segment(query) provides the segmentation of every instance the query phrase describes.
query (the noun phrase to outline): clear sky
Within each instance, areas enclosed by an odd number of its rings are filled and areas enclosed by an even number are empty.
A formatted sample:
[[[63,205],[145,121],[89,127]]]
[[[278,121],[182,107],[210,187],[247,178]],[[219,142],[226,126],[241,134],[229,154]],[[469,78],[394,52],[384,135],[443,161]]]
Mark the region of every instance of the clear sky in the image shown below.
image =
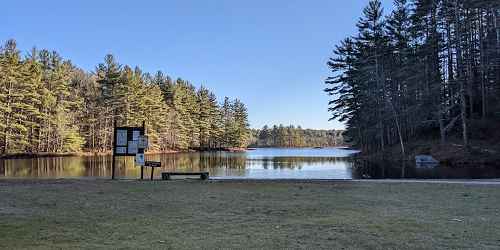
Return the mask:
[[[176,1],[150,0],[83,0],[79,1],[57,0],[17,0],[2,2],[0,20],[0,39],[2,43],[9,38],[16,39],[20,48],[26,52],[33,46],[55,50],[78,66],[87,70],[93,70],[106,54],[113,53],[121,63],[141,67],[144,71],[153,72],[161,70],[174,77],[179,77],[189,80],[197,86],[202,84],[213,90],[222,99],[224,95],[241,99],[248,107],[251,127],[258,128],[266,124],[290,124],[301,125],[306,128],[321,128],[326,129],[343,128],[341,123],[327,121],[330,116],[327,110],[328,96],[322,91],[325,87],[324,80],[330,73],[325,65],[333,47],[338,41],[355,32],[355,24],[368,0],[254,0],[250,1],[228,0],[180,0]],[[386,12],[390,10],[391,0],[383,0]]]

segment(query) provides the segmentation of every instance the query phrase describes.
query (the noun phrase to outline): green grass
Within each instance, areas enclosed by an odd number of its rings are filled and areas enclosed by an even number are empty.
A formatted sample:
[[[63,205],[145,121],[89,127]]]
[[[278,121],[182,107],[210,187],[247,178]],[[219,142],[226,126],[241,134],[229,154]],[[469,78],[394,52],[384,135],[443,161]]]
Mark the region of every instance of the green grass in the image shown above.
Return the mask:
[[[217,248],[244,249],[357,249],[500,249],[500,188],[496,186],[483,186],[448,184],[389,184],[340,182],[336,183],[250,182],[210,182],[188,181],[161,182],[48,180],[42,181],[0,180],[0,248],[67,249],[71,248],[102,249],[213,249]]]

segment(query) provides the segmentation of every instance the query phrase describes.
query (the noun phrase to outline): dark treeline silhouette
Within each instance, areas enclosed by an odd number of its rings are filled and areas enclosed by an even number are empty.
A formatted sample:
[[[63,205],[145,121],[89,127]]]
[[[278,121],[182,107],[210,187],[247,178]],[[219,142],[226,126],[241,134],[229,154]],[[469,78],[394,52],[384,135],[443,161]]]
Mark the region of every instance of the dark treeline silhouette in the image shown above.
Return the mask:
[[[270,127],[266,125],[261,129],[252,129],[252,137],[250,141],[250,146],[253,147],[329,147],[340,146],[344,144],[342,133],[344,132],[340,130],[323,130],[303,129],[299,126],[296,127],[292,125],[289,126],[277,125]]]
[[[145,121],[150,143],[150,150],[161,151],[176,149],[183,150],[192,148],[246,147],[249,137],[247,108],[239,99],[231,100],[226,97],[220,105],[214,93],[203,86],[197,89],[189,82],[179,78],[174,80],[160,71],[153,74],[142,72],[140,68],[119,64],[112,55],[107,55],[103,63],[98,64],[94,72],[87,72],[77,67],[54,52],[34,49],[23,58],[14,40],[8,40],[0,50],[0,154],[54,152],[76,152],[84,150],[94,152],[106,152],[111,149],[113,125],[115,120],[118,126],[139,126]]]
[[[334,119],[345,121],[347,126],[346,137],[365,151],[371,152],[382,151],[393,145],[398,145],[405,156],[405,145],[411,140],[431,137],[441,141],[443,145],[451,138],[461,139],[463,148],[470,148],[475,136],[483,127],[498,128],[500,107],[500,0],[394,0],[394,11],[387,16],[383,16],[380,0],[371,0],[357,24],[358,34],[347,38],[336,46],[328,65],[335,74],[326,80],[328,87],[325,91],[333,97],[329,107]]]

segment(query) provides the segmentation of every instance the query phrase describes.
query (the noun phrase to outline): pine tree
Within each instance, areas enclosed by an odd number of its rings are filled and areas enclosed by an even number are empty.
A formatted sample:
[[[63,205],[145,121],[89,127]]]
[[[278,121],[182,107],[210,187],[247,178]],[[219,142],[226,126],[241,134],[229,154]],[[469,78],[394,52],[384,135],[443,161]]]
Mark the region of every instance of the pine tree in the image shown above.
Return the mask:
[[[257,144],[263,145],[261,146],[267,147],[272,145],[270,141],[269,141],[271,136],[269,128],[267,125],[265,125],[260,132],[258,136],[259,143]]]
[[[0,135],[2,142],[2,153],[5,154],[10,152],[23,151],[25,146],[29,145],[29,141],[27,137],[29,130],[28,118],[27,114],[31,107],[25,103],[25,99],[30,93],[30,87],[23,79],[23,75],[25,69],[22,64],[19,51],[14,40],[8,40],[2,50],[0,56],[0,95],[2,106],[2,118]]]
[[[121,126],[138,126],[144,121],[146,125],[151,151],[162,151],[172,149],[184,150],[199,147],[212,148],[226,145],[224,139],[230,138],[230,145],[238,146],[246,144],[247,118],[246,109],[241,102],[228,102],[225,108],[219,107],[216,95],[204,87],[197,89],[190,83],[179,78],[175,83],[160,71],[153,76],[137,67],[121,66],[111,54],[106,56],[104,62],[98,65],[94,73],[90,73],[76,67],[55,52],[33,49],[27,58],[21,58],[14,40],[9,40],[0,50],[0,150],[1,154],[21,152],[77,152],[82,150],[106,152],[111,148],[112,131],[114,120]],[[230,121],[229,132],[225,130],[227,121]]]
[[[99,116],[99,133],[98,138],[101,138],[98,143],[101,151],[105,151],[111,149],[112,137],[112,130],[115,119],[120,118],[119,101],[124,96],[117,95],[121,82],[122,66],[116,62],[114,56],[109,54],[105,56],[104,62],[98,65],[96,69],[97,80],[101,93],[99,99],[99,105],[103,107],[102,113]]]
[[[248,141],[250,136],[249,130],[248,115],[247,110],[244,104],[238,99],[236,99],[233,104],[232,107],[234,118],[234,128],[232,142],[232,146],[239,147],[245,147],[248,145]]]
[[[470,144],[470,137],[476,130],[473,125],[478,117],[484,120],[493,118],[491,104],[499,102],[490,95],[497,92],[499,81],[498,73],[491,74],[490,69],[499,67],[492,61],[498,60],[500,35],[495,23],[498,18],[499,5],[494,1],[436,0],[394,0],[395,10],[387,17],[383,19],[379,1],[371,0],[358,24],[358,35],[346,39],[334,49],[334,55],[327,64],[334,74],[325,81],[330,86],[325,90],[330,96],[339,97],[330,102],[330,110],[334,119],[339,119],[347,124],[346,137],[365,151],[384,150],[385,145],[400,144],[404,158],[405,152],[405,141],[417,138],[422,134],[439,134],[443,144],[451,134],[461,137],[465,148]]]
[[[40,136],[41,124],[45,121],[46,117],[43,116],[42,109],[41,94],[43,90],[42,81],[41,82],[42,74],[41,66],[38,60],[38,51],[34,48],[33,48],[29,57],[25,59],[24,64],[25,69],[22,81],[23,80],[27,85],[29,92],[25,96],[24,103],[25,101],[27,109],[26,112],[26,119],[28,130],[28,147],[24,150],[30,153],[34,153],[38,151],[38,147],[40,143]]]
[[[223,140],[224,126],[224,120],[223,113],[217,102],[217,98],[214,93],[210,93],[209,96],[210,115],[211,119],[210,126],[210,131],[209,148],[220,148]]]
[[[79,130],[79,134],[84,138],[85,144],[82,146],[89,151],[98,151],[99,149],[98,144],[99,138],[99,118],[104,107],[99,106],[99,102],[100,92],[99,85],[95,80],[94,76],[82,70],[75,70],[72,75],[71,84],[74,95],[80,97],[80,104],[78,109],[71,111],[76,114],[75,119],[75,124]]]
[[[224,100],[222,107],[223,125],[223,145],[224,147],[228,147],[232,146],[235,130],[235,124],[233,112],[232,107],[232,103],[228,97],[225,97]]]
[[[197,104],[199,111],[196,124],[197,124],[199,133],[199,143],[201,148],[206,148],[209,146],[209,142],[211,131],[212,116],[213,110],[212,112],[213,107],[210,102],[210,95],[209,90],[202,86],[197,93]]]

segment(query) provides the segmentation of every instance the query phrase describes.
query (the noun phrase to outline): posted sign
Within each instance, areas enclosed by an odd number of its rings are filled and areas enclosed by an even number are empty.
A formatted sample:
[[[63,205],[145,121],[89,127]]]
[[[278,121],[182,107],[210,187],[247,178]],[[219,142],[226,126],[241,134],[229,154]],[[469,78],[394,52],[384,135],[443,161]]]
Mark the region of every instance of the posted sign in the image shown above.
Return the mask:
[[[148,140],[147,136],[139,136],[138,141],[138,148],[140,149],[144,149],[148,148]]]
[[[134,155],[138,153],[138,141],[129,141],[128,144],[127,153],[132,154]]]
[[[113,148],[114,152],[114,155],[119,156],[136,156],[136,154],[143,154],[145,149],[147,148],[147,138],[144,134],[144,127],[117,127],[115,130],[115,144]]]
[[[145,164],[145,160],[144,153],[139,153],[141,154],[136,154],[135,159],[135,164],[138,166],[144,166]]]
[[[117,127],[116,124],[116,119],[114,123],[113,140],[113,146],[112,169],[112,174],[111,178],[115,180],[115,156],[135,156],[135,166],[141,166],[141,179],[143,179],[143,170],[145,165],[148,165],[145,161],[144,152],[148,145],[148,139],[145,135],[145,123],[144,121],[142,127]],[[153,179],[153,171],[151,171],[151,179]]]
[[[117,129],[116,134],[116,146],[127,146],[127,130],[125,129]]]

